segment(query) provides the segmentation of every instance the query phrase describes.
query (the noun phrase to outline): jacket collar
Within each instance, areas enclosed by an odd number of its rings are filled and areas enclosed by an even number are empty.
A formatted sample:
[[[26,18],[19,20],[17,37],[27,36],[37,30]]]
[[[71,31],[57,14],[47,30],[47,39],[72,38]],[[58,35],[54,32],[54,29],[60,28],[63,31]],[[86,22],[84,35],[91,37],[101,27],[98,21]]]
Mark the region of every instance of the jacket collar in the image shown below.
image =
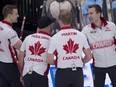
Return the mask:
[[[102,17],[100,18],[103,26],[106,26],[108,24],[106,20],[107,19],[105,19]],[[91,26],[94,30],[97,26],[96,27],[94,23],[91,23]]]
[[[12,24],[10,22],[3,20],[2,19],[2,23],[4,23],[12,27]]]
[[[42,31],[38,31],[38,33],[44,34],[50,36],[50,34],[46,32]]]
[[[70,26],[65,26],[61,27],[61,30],[72,29],[72,27]]]

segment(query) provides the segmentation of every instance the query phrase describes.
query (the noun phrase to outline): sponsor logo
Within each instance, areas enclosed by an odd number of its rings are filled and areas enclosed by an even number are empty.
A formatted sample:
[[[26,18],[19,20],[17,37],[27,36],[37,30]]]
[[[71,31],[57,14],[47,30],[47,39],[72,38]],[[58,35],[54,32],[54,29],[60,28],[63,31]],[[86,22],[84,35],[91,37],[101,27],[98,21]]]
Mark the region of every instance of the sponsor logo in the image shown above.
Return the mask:
[[[89,32],[92,34],[97,33],[95,32],[97,31],[93,30]]]
[[[110,27],[106,27],[105,31],[112,31],[108,28]]]
[[[1,26],[0,28],[1,32],[3,29]]]

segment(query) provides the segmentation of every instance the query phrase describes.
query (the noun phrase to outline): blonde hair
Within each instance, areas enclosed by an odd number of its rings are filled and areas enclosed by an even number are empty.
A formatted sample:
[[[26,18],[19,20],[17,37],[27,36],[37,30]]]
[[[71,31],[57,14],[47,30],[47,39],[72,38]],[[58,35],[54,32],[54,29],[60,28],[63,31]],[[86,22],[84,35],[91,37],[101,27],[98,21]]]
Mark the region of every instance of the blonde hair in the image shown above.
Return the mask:
[[[71,24],[72,18],[71,12],[68,10],[61,9],[63,10],[60,11],[59,18],[64,24]]]

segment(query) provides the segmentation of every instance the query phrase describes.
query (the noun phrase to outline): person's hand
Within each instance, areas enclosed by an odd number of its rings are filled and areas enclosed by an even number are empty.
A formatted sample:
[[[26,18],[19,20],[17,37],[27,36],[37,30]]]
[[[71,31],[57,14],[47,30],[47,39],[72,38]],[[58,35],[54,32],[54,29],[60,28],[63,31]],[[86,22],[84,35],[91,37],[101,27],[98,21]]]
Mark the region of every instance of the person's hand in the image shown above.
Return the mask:
[[[20,80],[23,86],[24,87],[24,83],[23,78],[24,77],[20,76]]]

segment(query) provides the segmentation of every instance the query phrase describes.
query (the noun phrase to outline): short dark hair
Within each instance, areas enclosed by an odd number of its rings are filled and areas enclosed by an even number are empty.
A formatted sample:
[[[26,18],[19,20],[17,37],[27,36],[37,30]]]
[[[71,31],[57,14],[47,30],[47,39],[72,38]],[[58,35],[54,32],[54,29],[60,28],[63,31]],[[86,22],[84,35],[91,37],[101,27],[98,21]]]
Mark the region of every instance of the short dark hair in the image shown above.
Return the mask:
[[[5,19],[5,16],[6,18],[8,14],[12,14],[13,13],[13,9],[17,9],[17,6],[15,5],[5,5],[3,8],[2,13]]]
[[[64,24],[70,24],[72,20],[72,16],[70,11],[68,10],[64,10],[64,9],[60,11],[59,18]]]
[[[42,29],[55,22],[57,20],[55,18],[51,18],[48,16],[45,16],[41,17],[38,21],[38,28],[41,29]]]
[[[92,5],[87,8],[95,8],[97,14],[98,13],[100,13],[98,12],[102,13],[102,10],[100,6],[101,5],[95,4]]]

